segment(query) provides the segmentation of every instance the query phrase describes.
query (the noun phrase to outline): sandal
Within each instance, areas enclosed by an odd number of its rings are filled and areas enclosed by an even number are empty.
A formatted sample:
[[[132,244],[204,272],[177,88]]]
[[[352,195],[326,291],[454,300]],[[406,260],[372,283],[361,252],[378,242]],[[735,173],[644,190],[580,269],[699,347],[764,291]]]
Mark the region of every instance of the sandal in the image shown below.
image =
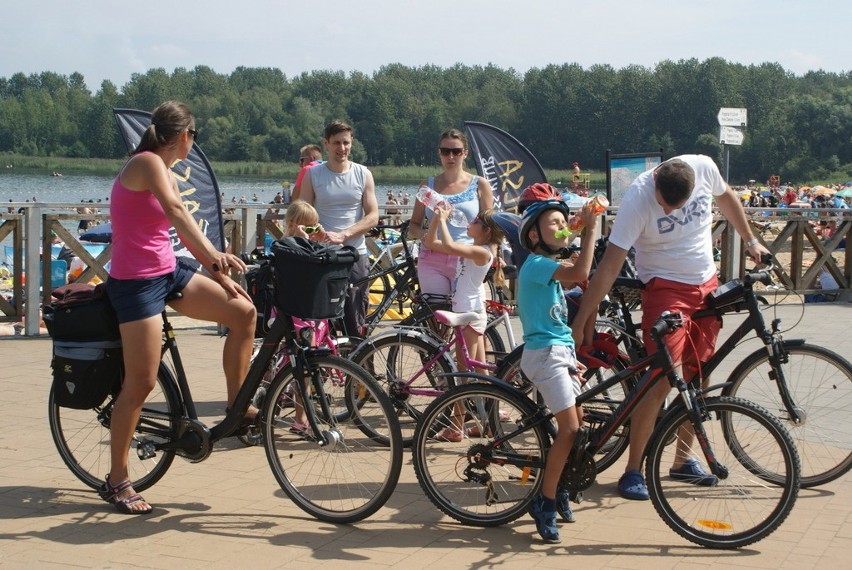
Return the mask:
[[[126,479],[114,487],[110,482],[108,474],[104,482],[98,489],[99,496],[106,502],[115,506],[118,511],[123,514],[135,515],[147,514],[153,512],[153,507],[149,505],[147,509],[133,509],[132,506],[145,501],[137,492],[125,498],[117,498],[121,493],[128,489],[132,489],[132,484],[130,480]]]
[[[438,441],[449,442],[457,443],[463,441],[465,435],[459,430],[454,429],[449,427],[443,429],[435,435],[433,439]]]
[[[310,432],[310,428],[309,424],[294,420],[292,424],[289,429],[291,433],[302,436],[307,436]]]

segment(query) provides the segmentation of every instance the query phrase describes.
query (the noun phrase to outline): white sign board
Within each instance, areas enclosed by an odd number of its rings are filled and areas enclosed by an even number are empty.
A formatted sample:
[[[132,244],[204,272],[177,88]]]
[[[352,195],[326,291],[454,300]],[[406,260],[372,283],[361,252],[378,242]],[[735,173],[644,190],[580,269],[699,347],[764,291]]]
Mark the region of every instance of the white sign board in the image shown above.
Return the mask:
[[[735,145],[742,145],[744,138],[744,134],[742,130],[736,127],[724,126],[720,126],[720,144]]]
[[[719,126],[744,127],[747,125],[747,109],[743,108],[721,108],[717,116]]]

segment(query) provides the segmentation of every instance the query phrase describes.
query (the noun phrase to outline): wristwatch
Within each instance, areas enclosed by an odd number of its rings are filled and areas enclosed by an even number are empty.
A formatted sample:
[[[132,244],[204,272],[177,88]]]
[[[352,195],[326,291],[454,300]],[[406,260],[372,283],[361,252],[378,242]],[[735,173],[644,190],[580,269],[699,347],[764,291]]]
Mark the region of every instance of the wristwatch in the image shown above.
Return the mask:
[[[755,237],[745,242],[746,247],[750,247],[758,243],[759,242],[758,238]]]

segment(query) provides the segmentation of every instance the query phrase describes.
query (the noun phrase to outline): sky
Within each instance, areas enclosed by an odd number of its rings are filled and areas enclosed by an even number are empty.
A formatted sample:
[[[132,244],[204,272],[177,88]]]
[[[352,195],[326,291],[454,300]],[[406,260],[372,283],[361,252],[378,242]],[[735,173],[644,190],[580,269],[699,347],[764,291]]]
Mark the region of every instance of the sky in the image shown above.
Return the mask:
[[[413,66],[493,65],[520,73],[554,64],[576,63],[585,68],[604,63],[618,69],[635,64],[652,69],[660,61],[718,57],[746,65],[774,62],[798,76],[816,70],[840,73],[852,70],[852,0],[533,0],[370,0],[307,2],[276,0],[203,0],[120,2],[109,0],[0,0],[0,77],[49,71],[66,76],[79,71],[93,93],[108,79],[120,89],[135,74],[161,67],[168,72],[204,65],[224,75],[239,67],[279,68],[288,78],[318,70],[372,73],[391,63]]]

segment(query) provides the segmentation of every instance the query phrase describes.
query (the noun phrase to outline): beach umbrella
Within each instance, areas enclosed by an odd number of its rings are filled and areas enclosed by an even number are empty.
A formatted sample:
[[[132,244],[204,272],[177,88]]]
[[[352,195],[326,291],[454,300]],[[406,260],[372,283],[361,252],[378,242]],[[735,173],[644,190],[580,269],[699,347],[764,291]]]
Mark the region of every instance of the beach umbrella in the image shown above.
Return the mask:
[[[108,223],[101,224],[90,229],[80,235],[80,240],[98,243],[110,243],[112,235],[111,223],[107,222]]]
[[[832,188],[822,186],[818,186],[813,189],[811,193],[815,196],[825,196],[834,195],[836,191]]]
[[[835,193],[835,196],[846,198],[847,197],[852,197],[852,187],[847,187]]]

